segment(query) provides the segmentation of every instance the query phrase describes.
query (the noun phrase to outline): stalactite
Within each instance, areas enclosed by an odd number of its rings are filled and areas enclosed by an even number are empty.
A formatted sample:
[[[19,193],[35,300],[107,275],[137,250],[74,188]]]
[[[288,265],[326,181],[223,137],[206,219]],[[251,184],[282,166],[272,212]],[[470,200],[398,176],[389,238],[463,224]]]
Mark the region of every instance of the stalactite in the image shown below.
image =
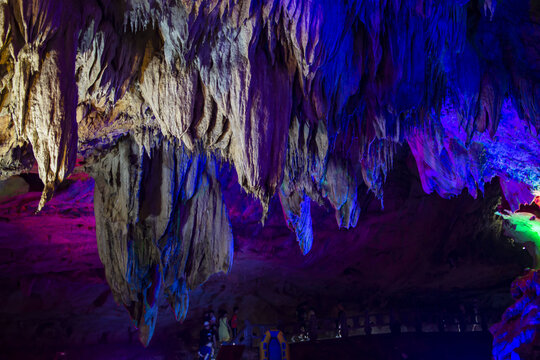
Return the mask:
[[[227,213],[215,175],[215,161],[210,157],[194,154],[177,143],[164,140],[158,135],[143,133],[121,139],[115,147],[88,168],[96,181],[95,196],[96,230],[100,257],[105,266],[106,275],[115,300],[125,306],[140,332],[141,342],[146,345],[152,336],[157,316],[159,296],[164,292],[178,320],[182,320],[187,312],[189,290],[198,286],[214,273],[221,271],[227,272],[232,263],[232,234]]]
[[[261,200],[264,220],[272,196],[279,194],[287,223],[295,232],[303,253],[309,251],[313,238],[310,201],[333,206],[339,227],[354,227],[360,215],[359,197],[366,186],[384,203],[384,183],[397,148],[406,144],[412,149],[424,190],[447,198],[461,193],[465,187],[474,198],[493,177],[497,176],[513,211],[540,190],[540,165],[538,158],[540,123],[540,60],[535,46],[540,38],[539,8],[526,1],[383,0],[377,1],[284,0],[268,1],[54,0],[0,1],[0,178],[31,168],[32,152],[45,187],[38,209],[43,207],[57,186],[72,171],[77,155],[92,168],[97,180],[96,214],[101,218],[98,237],[109,280],[118,301],[125,303],[138,325],[147,327],[143,339],[148,341],[155,318],[155,295],[164,290],[179,319],[185,317],[189,291],[212,272],[227,269],[232,236],[218,246],[212,234],[199,233],[190,238],[191,250],[198,254],[207,247],[219,262],[199,272],[185,255],[187,245],[163,239],[184,238],[185,227],[176,228],[171,219],[182,218],[185,226],[226,228],[226,215],[213,169],[215,157],[234,166],[242,189]],[[151,180],[163,185],[160,207],[146,200],[152,191],[145,184]],[[217,222],[201,215],[201,198],[213,206]],[[141,129],[153,129],[160,140],[150,136],[117,142],[130,134],[147,134]],[[123,248],[118,254],[106,249]]]

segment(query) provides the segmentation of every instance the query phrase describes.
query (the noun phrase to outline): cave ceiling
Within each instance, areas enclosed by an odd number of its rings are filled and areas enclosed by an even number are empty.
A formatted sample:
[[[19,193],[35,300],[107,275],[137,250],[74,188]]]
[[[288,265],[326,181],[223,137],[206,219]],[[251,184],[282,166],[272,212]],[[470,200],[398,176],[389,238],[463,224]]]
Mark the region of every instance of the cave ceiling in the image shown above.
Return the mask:
[[[230,166],[240,187],[262,204],[261,221],[265,221],[271,199],[278,196],[287,225],[295,232],[302,253],[308,254],[313,244],[312,201],[333,208],[339,228],[356,227],[366,191],[376,195],[384,209],[384,183],[401,148],[410,147],[424,192],[450,198],[466,191],[475,198],[483,195],[484,185],[496,178],[512,211],[540,196],[540,5],[537,1],[483,0],[258,1],[182,0],[1,0],[0,17],[0,179],[37,168],[45,187],[36,210],[44,209],[59,185],[78,167],[95,178],[94,206],[99,254],[116,302],[124,304],[139,329],[143,344],[150,340],[155,323],[158,297],[165,295],[178,319],[185,318],[191,292],[215,272],[229,270],[233,260],[233,234],[219,176],[222,166]]]

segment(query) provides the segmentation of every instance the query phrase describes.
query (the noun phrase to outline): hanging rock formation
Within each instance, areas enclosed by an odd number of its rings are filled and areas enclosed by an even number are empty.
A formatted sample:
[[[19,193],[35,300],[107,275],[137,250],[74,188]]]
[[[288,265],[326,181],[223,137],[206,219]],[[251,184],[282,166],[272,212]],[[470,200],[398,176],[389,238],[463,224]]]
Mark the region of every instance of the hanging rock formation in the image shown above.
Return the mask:
[[[456,196],[465,188],[474,196],[497,175],[512,210],[532,201],[534,191],[540,191],[540,106],[540,5],[530,0],[371,0],[367,1],[245,0],[165,0],[1,0],[0,5],[0,179],[31,168],[34,158],[45,186],[38,210],[50,199],[56,186],[71,172],[78,156],[96,179],[96,212],[100,250],[116,300],[125,304],[137,324],[143,328],[143,342],[148,342],[156,313],[155,296],[164,290],[178,318],[185,316],[188,290],[205,280],[213,271],[226,270],[230,264],[232,235],[226,230],[226,215],[215,176],[215,159],[232,164],[244,190],[260,199],[265,217],[271,197],[278,193],[288,225],[296,234],[303,253],[309,252],[313,239],[310,202],[331,204],[339,227],[355,227],[359,214],[358,199],[370,190],[384,203],[383,185],[397,149],[406,142],[413,151],[424,190],[446,197]]]
[[[201,285],[211,275],[220,271],[227,272],[232,264],[233,238],[226,207],[223,202],[219,183],[216,179],[216,164],[213,158],[194,154],[175,142],[170,142],[151,135],[136,137],[131,135],[119,140],[115,147],[88,168],[96,183],[94,204],[99,255],[105,267],[107,278],[115,300],[125,306],[140,332],[142,344],[148,344],[153,332],[157,315],[159,294],[164,293],[178,320],[185,319],[189,302],[189,290]]]
[[[78,16],[73,17],[72,12],[76,13],[70,1],[14,1],[8,5],[3,5],[3,32],[0,36],[3,40],[4,51],[10,53],[4,55],[6,70],[3,75],[3,88],[6,99],[4,105],[11,119],[8,127],[13,127],[12,139],[8,139],[9,150],[15,144],[22,142],[31,145],[38,164],[39,174],[45,185],[38,210],[42,208],[51,197],[56,186],[71,173],[75,164],[77,148],[77,126],[75,112],[77,104],[77,87],[75,81],[75,57],[77,44],[76,40]]]

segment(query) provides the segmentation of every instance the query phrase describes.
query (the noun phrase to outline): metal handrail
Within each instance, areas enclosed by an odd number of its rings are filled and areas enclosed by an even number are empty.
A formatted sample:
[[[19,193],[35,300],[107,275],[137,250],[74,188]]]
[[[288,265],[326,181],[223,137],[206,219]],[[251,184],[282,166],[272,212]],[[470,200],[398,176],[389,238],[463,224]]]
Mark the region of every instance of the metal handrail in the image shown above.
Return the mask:
[[[405,312],[383,312],[352,315],[347,317],[347,323],[352,325],[349,330],[357,333],[350,336],[362,335],[359,332],[363,330],[366,335],[367,323],[369,318],[369,324],[374,333],[390,333],[390,326],[395,323],[400,325],[401,332],[410,332],[411,328],[416,329],[412,331],[418,331],[418,326],[424,327],[428,325],[441,331],[450,332],[462,332],[487,330],[482,328],[486,324],[481,320],[481,316],[477,311],[475,314],[454,312],[450,313],[418,312],[417,311]],[[297,322],[282,323],[274,324],[252,324],[246,320],[243,328],[232,341],[232,343],[253,347],[268,329],[280,329],[286,336],[290,336],[295,333],[299,325]],[[338,318],[319,318],[317,320],[320,333],[319,339],[335,338],[337,336],[327,336],[328,333],[337,334],[336,326]],[[425,321],[429,319],[432,321]]]

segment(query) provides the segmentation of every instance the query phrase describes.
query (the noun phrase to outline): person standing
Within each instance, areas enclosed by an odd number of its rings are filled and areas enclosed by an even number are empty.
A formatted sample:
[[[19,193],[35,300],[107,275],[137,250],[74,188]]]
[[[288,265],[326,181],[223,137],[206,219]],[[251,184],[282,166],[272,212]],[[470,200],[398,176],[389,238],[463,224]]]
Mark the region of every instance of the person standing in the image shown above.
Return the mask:
[[[210,324],[211,327],[215,325],[216,325],[216,317],[213,310],[211,310],[208,312],[208,316]]]
[[[238,321],[238,307],[234,307],[233,312],[233,314],[231,318],[230,324],[232,332],[232,338],[235,339],[236,339],[237,335]]]
[[[337,319],[338,334],[343,338],[347,338],[348,336],[348,330],[347,317],[344,308],[342,304],[338,304],[338,321]]]
[[[366,335],[371,335],[372,333],[372,327],[373,323],[370,320],[370,316],[367,310],[365,312],[365,321],[364,330]]]
[[[391,309],[390,312],[389,319],[391,334],[392,334],[396,335],[401,333],[401,323],[398,317],[393,309]]]
[[[317,340],[318,336],[318,324],[314,309],[309,310],[308,323],[309,339],[312,340]]]
[[[208,313],[210,328],[212,331],[212,340],[215,348],[217,349],[218,341],[218,325],[216,319],[216,317],[213,310],[210,310]]]
[[[199,350],[198,355],[200,360],[208,360],[212,357],[213,353],[213,333],[210,327],[210,323],[208,321],[204,321],[203,329],[200,332]]]
[[[298,325],[298,327],[299,331],[302,327],[306,328],[307,324],[306,323],[306,314],[307,316],[306,309],[306,302],[299,304],[296,309],[296,313]]]
[[[222,343],[226,343],[230,341],[231,339],[231,331],[230,327],[228,323],[228,315],[226,311],[220,319],[219,324],[219,341]]]

